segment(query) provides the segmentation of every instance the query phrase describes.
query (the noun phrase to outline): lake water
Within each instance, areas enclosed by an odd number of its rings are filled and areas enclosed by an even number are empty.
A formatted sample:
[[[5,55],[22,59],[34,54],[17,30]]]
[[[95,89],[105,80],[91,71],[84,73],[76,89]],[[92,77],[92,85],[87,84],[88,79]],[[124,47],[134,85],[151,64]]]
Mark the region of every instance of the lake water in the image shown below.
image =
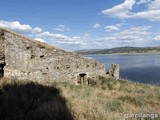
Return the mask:
[[[120,77],[124,79],[128,79],[129,80],[143,83],[152,84],[160,85],[160,54],[116,54],[112,55],[104,54],[98,54],[94,55],[83,55],[86,57],[91,57],[102,63],[103,63],[106,65],[106,69],[109,70],[112,63],[121,65],[120,66]]]

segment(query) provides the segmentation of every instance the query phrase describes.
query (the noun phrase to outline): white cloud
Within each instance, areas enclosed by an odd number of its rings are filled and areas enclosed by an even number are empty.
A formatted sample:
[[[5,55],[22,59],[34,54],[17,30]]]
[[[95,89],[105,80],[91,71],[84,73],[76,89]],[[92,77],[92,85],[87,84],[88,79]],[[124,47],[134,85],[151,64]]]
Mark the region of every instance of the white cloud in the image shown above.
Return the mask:
[[[151,0],[153,1],[148,4],[148,9],[151,10],[160,10],[160,0]]]
[[[119,29],[119,27],[111,25],[112,26],[107,26],[104,28],[106,32],[111,31],[118,31]]]
[[[43,30],[41,28],[37,27],[33,29],[33,33],[39,33]]]
[[[160,35],[156,35],[158,36],[155,36],[154,40],[157,41],[159,41],[160,43]]]
[[[113,8],[107,9],[102,11],[102,14],[106,15],[110,15],[114,17],[125,18],[129,17],[128,16],[128,14],[130,14],[129,10],[131,10],[133,6],[136,2],[135,0],[125,0],[125,2],[116,6],[112,7]]]
[[[59,31],[62,32],[70,30],[68,27],[67,29],[65,25],[59,25],[55,28],[54,29],[55,31]]]
[[[151,34],[147,31],[152,27],[150,26],[142,26],[140,27],[132,27],[127,30],[122,31],[118,33],[114,34],[115,38],[121,41],[122,40],[130,42],[132,41],[133,42],[143,42],[147,40],[146,37]]]
[[[139,27],[132,27],[126,30],[112,34],[111,34],[106,37],[101,38],[97,39],[97,43],[102,44],[100,45],[105,45],[112,47],[116,47],[120,45],[123,46],[142,46],[149,43],[151,38],[150,39],[150,34],[149,29],[152,27],[150,26],[143,26]]]
[[[148,0],[147,3],[148,3],[147,6],[148,9],[147,10],[135,13],[134,12],[132,16],[130,17],[132,18],[141,18],[148,19],[152,21],[160,21],[160,0]]]
[[[102,26],[98,23],[94,24],[93,28],[100,28]]]
[[[120,30],[120,27],[126,23],[121,23],[119,24],[106,26],[104,29],[105,29],[105,32],[116,31]]]
[[[129,17],[134,18],[140,18],[147,19],[151,21],[160,21],[160,10],[149,10],[147,11],[139,12],[134,14],[131,16]]]
[[[68,37],[61,34],[54,34],[47,31],[42,33],[36,35],[37,37],[41,37],[53,39],[66,39]]]
[[[18,21],[11,22],[0,20],[0,27],[15,31],[16,32],[23,34],[29,34],[38,33],[42,31],[41,28],[38,27],[32,28],[30,25],[22,24]]]
[[[46,31],[35,35],[37,37],[35,38],[39,38],[36,40],[45,40],[44,43],[45,41],[50,43],[51,44],[56,45],[54,46],[58,46],[64,49],[71,50],[76,49],[80,49],[84,47],[85,45],[86,47],[86,44],[83,38],[84,37],[78,36],[68,36],[61,34],[49,33],[51,32]]]
[[[143,4],[145,4],[151,2],[153,0],[139,0],[141,1],[137,2],[138,5]]]
[[[36,38],[34,39],[41,42],[45,42],[45,40],[41,38]]]
[[[16,21],[12,22],[0,20],[0,27],[8,29],[25,35],[30,37],[36,40],[43,42],[53,43],[53,45],[56,45],[63,48],[70,49],[71,45],[72,47],[72,49],[76,49],[76,47],[81,48],[86,45],[82,37],[78,36],[68,36],[61,34],[56,34],[48,32],[49,31],[42,32],[42,29],[38,27],[33,28],[29,25],[25,24],[21,24],[20,22]],[[58,27],[63,29],[65,30],[69,30],[69,28],[67,28],[63,25],[59,25]],[[60,32],[60,29],[59,30]]]
[[[66,36],[61,34],[57,34],[51,33],[47,31],[36,35],[36,37],[43,39],[45,39],[52,42],[54,45],[61,46],[68,49],[67,45],[68,46],[71,45],[75,45],[81,47],[83,47],[85,44],[80,36]]]
[[[104,10],[103,9],[102,14],[107,15],[114,17],[121,18],[119,19],[130,18],[137,18],[146,19],[152,21],[160,21],[160,0],[142,0],[136,3],[136,1],[134,0],[125,0],[125,2],[121,4],[115,6],[109,9]],[[132,12],[133,6],[134,5],[138,5],[141,4],[147,4],[147,9],[143,11],[137,12]]]

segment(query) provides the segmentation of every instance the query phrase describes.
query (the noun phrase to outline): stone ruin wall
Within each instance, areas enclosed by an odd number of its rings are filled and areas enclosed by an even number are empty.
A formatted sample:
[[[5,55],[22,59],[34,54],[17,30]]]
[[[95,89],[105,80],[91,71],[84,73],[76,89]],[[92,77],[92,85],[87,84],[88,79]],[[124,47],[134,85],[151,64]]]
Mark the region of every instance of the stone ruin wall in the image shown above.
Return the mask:
[[[3,68],[5,63],[4,60],[5,59],[4,56],[4,43],[1,41],[0,42],[0,77],[3,77]],[[1,36],[2,36],[0,32],[0,40],[2,39]]]
[[[113,64],[112,63],[111,68],[109,71],[109,76],[111,77],[115,77],[113,78],[119,79],[120,75],[119,77],[119,64]]]
[[[17,79],[25,80],[40,81],[59,81],[61,82],[68,81],[72,82],[77,83],[77,79],[79,79],[79,75],[85,73],[88,77],[92,77],[105,76],[105,65],[102,64],[93,59],[84,58],[75,53],[69,52],[67,52],[61,49],[48,45],[44,43],[38,42],[24,37],[11,32],[5,31],[6,32],[2,31],[0,33],[0,62],[4,63],[5,61],[5,65],[3,69],[4,71],[4,77],[8,77],[9,78],[13,77]]]

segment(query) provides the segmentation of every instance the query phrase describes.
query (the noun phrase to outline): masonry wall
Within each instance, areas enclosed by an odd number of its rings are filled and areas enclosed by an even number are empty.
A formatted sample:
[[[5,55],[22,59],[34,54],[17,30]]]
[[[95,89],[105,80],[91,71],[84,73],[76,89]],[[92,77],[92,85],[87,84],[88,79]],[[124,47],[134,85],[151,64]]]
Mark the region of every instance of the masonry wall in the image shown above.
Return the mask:
[[[27,79],[35,81],[64,81],[77,82],[78,75],[82,73],[86,73],[89,77],[105,76],[105,65],[102,64],[93,59],[84,58],[75,53],[69,52],[67,52],[59,48],[55,47],[33,40],[24,37],[8,31],[1,31],[1,43],[4,42],[4,45],[3,52],[0,52],[0,54],[4,52],[5,60],[4,73],[4,77],[15,77],[15,78],[24,80]]]
[[[3,69],[5,64],[4,60],[5,62],[4,51],[4,42],[2,37],[1,37],[3,34],[4,33],[0,33],[0,78],[1,77],[5,76],[4,75],[4,70]]]
[[[3,35],[3,33],[0,33],[0,64],[4,64],[4,42],[2,37]]]

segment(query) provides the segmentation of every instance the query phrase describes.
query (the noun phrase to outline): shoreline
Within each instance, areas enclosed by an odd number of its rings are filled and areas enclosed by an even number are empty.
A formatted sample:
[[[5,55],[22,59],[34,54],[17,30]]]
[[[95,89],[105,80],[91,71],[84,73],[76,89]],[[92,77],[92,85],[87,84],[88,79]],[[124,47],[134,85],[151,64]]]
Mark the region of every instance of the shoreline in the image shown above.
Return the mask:
[[[139,54],[160,54],[160,52],[145,52],[141,53],[133,52],[131,53],[95,53],[91,54],[93,53],[89,54],[91,53],[86,54],[82,54],[78,53],[76,54],[83,55],[124,55],[122,54],[126,55]]]

